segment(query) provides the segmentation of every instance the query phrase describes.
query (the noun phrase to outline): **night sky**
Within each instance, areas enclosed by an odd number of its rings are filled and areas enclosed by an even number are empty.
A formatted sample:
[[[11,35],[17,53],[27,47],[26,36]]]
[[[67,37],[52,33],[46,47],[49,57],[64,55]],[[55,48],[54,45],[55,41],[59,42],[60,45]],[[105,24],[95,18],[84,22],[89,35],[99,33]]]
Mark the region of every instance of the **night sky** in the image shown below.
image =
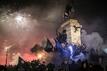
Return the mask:
[[[73,2],[69,0],[0,0],[0,60],[1,58],[0,63],[3,64],[6,62],[4,61],[5,55],[5,47],[8,46],[12,45],[12,46],[9,51],[9,63],[12,58],[13,53],[20,53],[22,57],[26,60],[31,60],[27,58],[30,57],[32,58],[30,59],[35,59],[35,57],[30,51],[30,50],[36,43],[40,43],[41,39],[42,41],[44,37],[47,37],[51,39],[55,37],[55,33],[57,28],[62,24],[64,19],[63,18],[65,8],[67,4],[71,4]],[[103,1],[105,0],[74,0],[73,6],[75,10],[75,14],[80,23],[83,27],[88,33],[89,34],[93,32],[95,32],[99,33],[105,43],[107,39],[107,17],[106,2]],[[19,17],[23,18],[20,20]],[[17,21],[18,19],[19,21]]]

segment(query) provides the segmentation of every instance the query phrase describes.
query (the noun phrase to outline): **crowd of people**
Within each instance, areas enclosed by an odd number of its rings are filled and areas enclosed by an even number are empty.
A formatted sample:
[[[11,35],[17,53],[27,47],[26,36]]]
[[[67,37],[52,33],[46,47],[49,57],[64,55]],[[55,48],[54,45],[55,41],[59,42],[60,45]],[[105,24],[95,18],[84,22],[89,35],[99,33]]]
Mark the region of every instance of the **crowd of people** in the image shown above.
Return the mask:
[[[52,64],[54,63],[49,63],[47,64],[44,62],[41,63],[39,60],[34,60],[36,61],[28,62],[21,62],[23,63],[19,62],[18,65],[14,66],[10,65],[8,66],[4,65],[6,66],[0,65],[0,71],[106,71],[105,68],[102,68],[104,67],[99,64],[90,63],[87,61],[80,62],[82,61],[75,62],[73,61],[70,63],[69,63],[66,61],[62,62],[62,64],[58,65]]]

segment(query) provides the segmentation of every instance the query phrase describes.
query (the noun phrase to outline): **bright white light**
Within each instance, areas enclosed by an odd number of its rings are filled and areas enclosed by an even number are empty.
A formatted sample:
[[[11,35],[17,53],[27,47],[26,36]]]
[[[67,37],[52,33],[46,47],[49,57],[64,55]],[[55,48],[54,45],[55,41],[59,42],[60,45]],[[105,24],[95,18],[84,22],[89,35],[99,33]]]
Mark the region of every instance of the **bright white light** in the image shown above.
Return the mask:
[[[22,28],[23,28],[27,27],[27,22],[28,22],[27,18],[22,15],[16,15],[15,20],[17,28],[21,27]]]
[[[42,58],[42,54],[39,54],[38,57],[40,60]]]
[[[23,21],[23,16],[19,15],[18,16],[17,15],[15,19],[18,23],[19,22]]]
[[[41,60],[43,56],[42,52],[41,54],[40,52],[37,56],[38,59]]]
[[[73,49],[71,45],[69,46],[68,47],[72,56],[73,53]]]

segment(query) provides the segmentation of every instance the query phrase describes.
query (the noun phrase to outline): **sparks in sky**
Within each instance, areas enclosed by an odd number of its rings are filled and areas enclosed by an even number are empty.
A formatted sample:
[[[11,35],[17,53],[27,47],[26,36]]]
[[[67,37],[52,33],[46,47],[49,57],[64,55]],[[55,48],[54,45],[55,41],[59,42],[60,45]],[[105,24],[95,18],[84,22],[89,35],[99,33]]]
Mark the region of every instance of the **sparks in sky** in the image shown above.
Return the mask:
[[[23,27],[22,28],[28,27],[28,22],[29,20],[27,18],[20,14],[19,14],[15,16],[15,20],[13,21],[15,21],[17,26],[19,27]]]
[[[37,26],[37,24],[33,24],[30,23],[35,23],[35,20],[37,19],[32,19],[30,14],[23,13],[17,12],[13,12],[15,13],[10,13],[8,14],[4,13],[1,19],[1,23],[3,26],[3,28],[7,29],[7,28],[9,29],[5,31],[13,32],[11,31],[16,31],[23,32],[32,31],[32,30],[34,26],[35,25]],[[12,27],[12,28],[11,29],[11,27]]]
[[[17,15],[19,16],[16,16],[15,20],[18,22],[19,22],[23,21],[23,17],[21,15]]]
[[[5,53],[8,52],[8,63],[12,62],[11,60],[13,55],[11,54],[13,53],[17,53],[17,52],[21,54],[24,59],[29,61],[34,59],[37,58],[33,55],[30,55],[30,52],[27,50],[31,48],[34,41],[35,41],[35,36],[36,36],[33,31],[35,31],[36,28],[34,27],[37,26],[37,20],[32,18],[31,19],[31,15],[24,12],[25,13],[21,12],[15,12],[6,14],[8,13],[6,12],[5,12],[1,14],[0,19],[0,27],[1,25],[3,29],[2,31],[4,34],[2,38],[5,38],[2,40],[7,40],[3,42],[3,45],[1,42],[1,46],[2,48],[0,49],[4,51],[0,53],[3,53],[4,54],[3,56],[3,60],[4,60],[2,64],[5,64],[5,59],[4,61],[5,55]],[[23,50],[26,49],[25,51],[21,52],[21,50]],[[25,56],[26,51],[27,53]],[[29,44],[26,43],[30,42],[29,43]],[[34,39],[32,39],[33,37]],[[35,35],[32,35],[33,34]]]

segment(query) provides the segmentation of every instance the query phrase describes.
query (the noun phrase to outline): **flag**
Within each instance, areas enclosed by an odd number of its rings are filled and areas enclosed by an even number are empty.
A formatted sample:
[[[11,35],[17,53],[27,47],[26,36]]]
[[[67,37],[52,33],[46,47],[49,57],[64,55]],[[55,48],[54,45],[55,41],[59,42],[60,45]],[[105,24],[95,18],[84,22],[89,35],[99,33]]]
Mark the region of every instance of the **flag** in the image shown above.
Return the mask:
[[[74,4],[68,4],[65,9],[64,16],[65,21],[67,19],[74,18],[75,17],[75,13],[74,15],[75,11],[73,5]]]
[[[43,49],[40,45],[36,44],[35,44],[33,48],[31,48],[31,52],[34,53],[38,52],[39,51],[43,50]]]
[[[44,49],[45,51],[50,52],[53,50],[53,46],[49,39],[47,39],[47,41],[46,45]]]
[[[69,5],[67,5],[65,9],[64,15],[64,19],[69,19],[70,14],[71,10],[72,7]]]
[[[19,56],[18,65],[21,65],[25,63],[25,61],[20,57]]]
[[[69,18],[69,14],[66,12],[64,12],[64,19],[68,19]]]

